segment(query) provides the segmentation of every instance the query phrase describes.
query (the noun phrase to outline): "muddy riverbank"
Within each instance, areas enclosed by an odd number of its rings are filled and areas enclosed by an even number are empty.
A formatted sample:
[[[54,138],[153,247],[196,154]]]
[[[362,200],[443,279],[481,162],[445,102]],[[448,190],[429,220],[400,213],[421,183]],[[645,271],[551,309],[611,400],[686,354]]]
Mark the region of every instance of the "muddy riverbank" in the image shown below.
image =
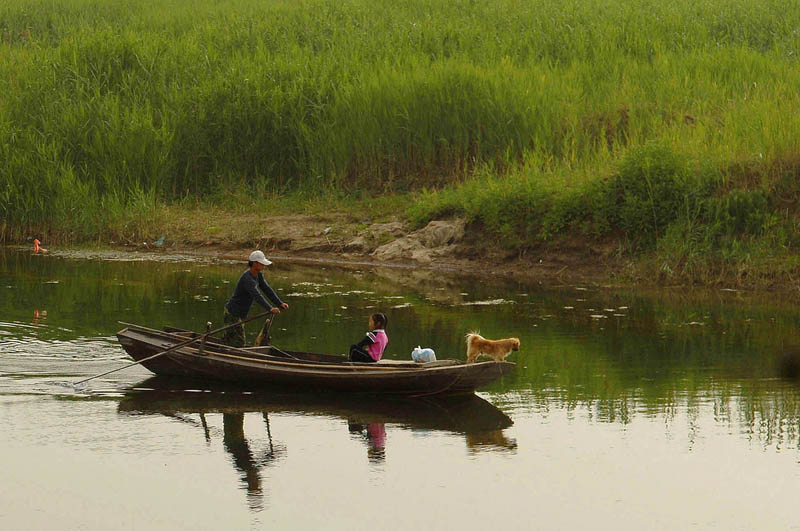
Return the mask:
[[[623,242],[610,238],[604,242],[563,240],[547,246],[517,250],[503,248],[476,225],[463,219],[434,221],[421,228],[415,228],[400,217],[388,217],[377,221],[361,219],[346,213],[279,215],[267,217],[258,214],[222,212],[194,213],[155,222],[150,233],[137,239],[101,241],[95,245],[105,248],[152,253],[186,254],[240,260],[253,248],[263,249],[271,258],[288,262],[325,263],[357,267],[372,266],[451,271],[467,274],[497,276],[552,285],[576,283],[603,286],[699,286],[793,293],[800,292],[800,266],[789,264],[755,264],[710,268],[701,275],[678,275],[670,265],[659,263],[655,255],[626,253]],[[65,243],[49,247],[73,248],[77,246]]]

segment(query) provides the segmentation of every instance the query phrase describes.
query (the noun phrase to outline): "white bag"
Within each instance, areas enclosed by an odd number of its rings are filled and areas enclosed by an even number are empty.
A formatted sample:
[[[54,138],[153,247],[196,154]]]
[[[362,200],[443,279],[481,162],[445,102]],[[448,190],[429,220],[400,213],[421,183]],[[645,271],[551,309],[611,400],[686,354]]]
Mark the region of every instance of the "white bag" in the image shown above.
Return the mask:
[[[411,356],[414,361],[418,363],[425,363],[429,362],[436,361],[436,358],[434,350],[430,348],[424,348],[424,349],[419,346],[412,350]]]

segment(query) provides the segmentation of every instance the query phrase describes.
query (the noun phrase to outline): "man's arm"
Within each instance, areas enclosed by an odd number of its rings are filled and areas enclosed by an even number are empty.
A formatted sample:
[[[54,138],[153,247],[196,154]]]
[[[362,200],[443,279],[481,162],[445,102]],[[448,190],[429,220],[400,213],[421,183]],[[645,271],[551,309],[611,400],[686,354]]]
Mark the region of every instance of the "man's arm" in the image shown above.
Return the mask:
[[[258,284],[260,288],[275,305],[275,306],[280,307],[284,304],[277,294],[269,285],[265,280],[263,274],[259,272],[258,279]]]
[[[257,285],[254,278],[252,282],[247,282],[246,287],[247,291],[251,294],[255,302],[259,303],[262,306],[269,311],[273,309],[273,308],[257,288]]]

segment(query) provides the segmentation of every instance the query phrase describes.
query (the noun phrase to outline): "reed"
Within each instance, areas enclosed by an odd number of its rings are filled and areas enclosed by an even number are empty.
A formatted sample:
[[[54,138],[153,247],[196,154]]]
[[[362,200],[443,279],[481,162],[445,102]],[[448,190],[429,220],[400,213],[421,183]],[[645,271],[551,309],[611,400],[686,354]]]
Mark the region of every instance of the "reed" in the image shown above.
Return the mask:
[[[677,181],[696,180],[705,197],[741,186],[764,191],[766,213],[777,207],[777,189],[798,193],[785,176],[798,174],[800,125],[799,13],[793,0],[710,0],[696,3],[602,0],[487,0],[390,2],[386,0],[227,1],[83,0],[6,0],[0,8],[0,239],[19,239],[35,231],[66,240],[99,238],[110,224],[123,232],[167,203],[188,198],[216,197],[241,189],[260,194],[339,188],[351,193],[437,190],[420,196],[411,215],[418,222],[453,211],[481,219],[510,246],[529,245],[577,228],[592,234],[639,231],[602,212],[616,205],[600,180],[615,179],[625,165],[655,144],[688,160]],[[677,218],[657,218],[645,232],[648,246],[662,239]],[[496,198],[512,202],[507,211],[495,205]]]

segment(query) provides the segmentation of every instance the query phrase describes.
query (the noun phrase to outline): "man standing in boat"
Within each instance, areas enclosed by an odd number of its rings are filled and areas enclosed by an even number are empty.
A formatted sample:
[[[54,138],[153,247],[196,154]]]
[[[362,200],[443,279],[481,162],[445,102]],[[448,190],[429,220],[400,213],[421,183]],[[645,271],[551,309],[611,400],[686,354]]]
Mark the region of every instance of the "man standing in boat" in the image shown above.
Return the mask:
[[[272,263],[259,249],[249,254],[248,269],[243,272],[237,284],[231,297],[225,305],[224,314],[224,323],[228,325],[239,324],[227,330],[223,338],[223,342],[230,346],[241,348],[245,346],[245,336],[244,327],[241,321],[245,319],[254,301],[258,302],[263,307],[274,314],[280,313],[281,309],[287,310],[290,306],[281,300],[275,292],[264,279],[263,272],[264,268]],[[274,308],[261,293],[261,290],[275,304]]]

